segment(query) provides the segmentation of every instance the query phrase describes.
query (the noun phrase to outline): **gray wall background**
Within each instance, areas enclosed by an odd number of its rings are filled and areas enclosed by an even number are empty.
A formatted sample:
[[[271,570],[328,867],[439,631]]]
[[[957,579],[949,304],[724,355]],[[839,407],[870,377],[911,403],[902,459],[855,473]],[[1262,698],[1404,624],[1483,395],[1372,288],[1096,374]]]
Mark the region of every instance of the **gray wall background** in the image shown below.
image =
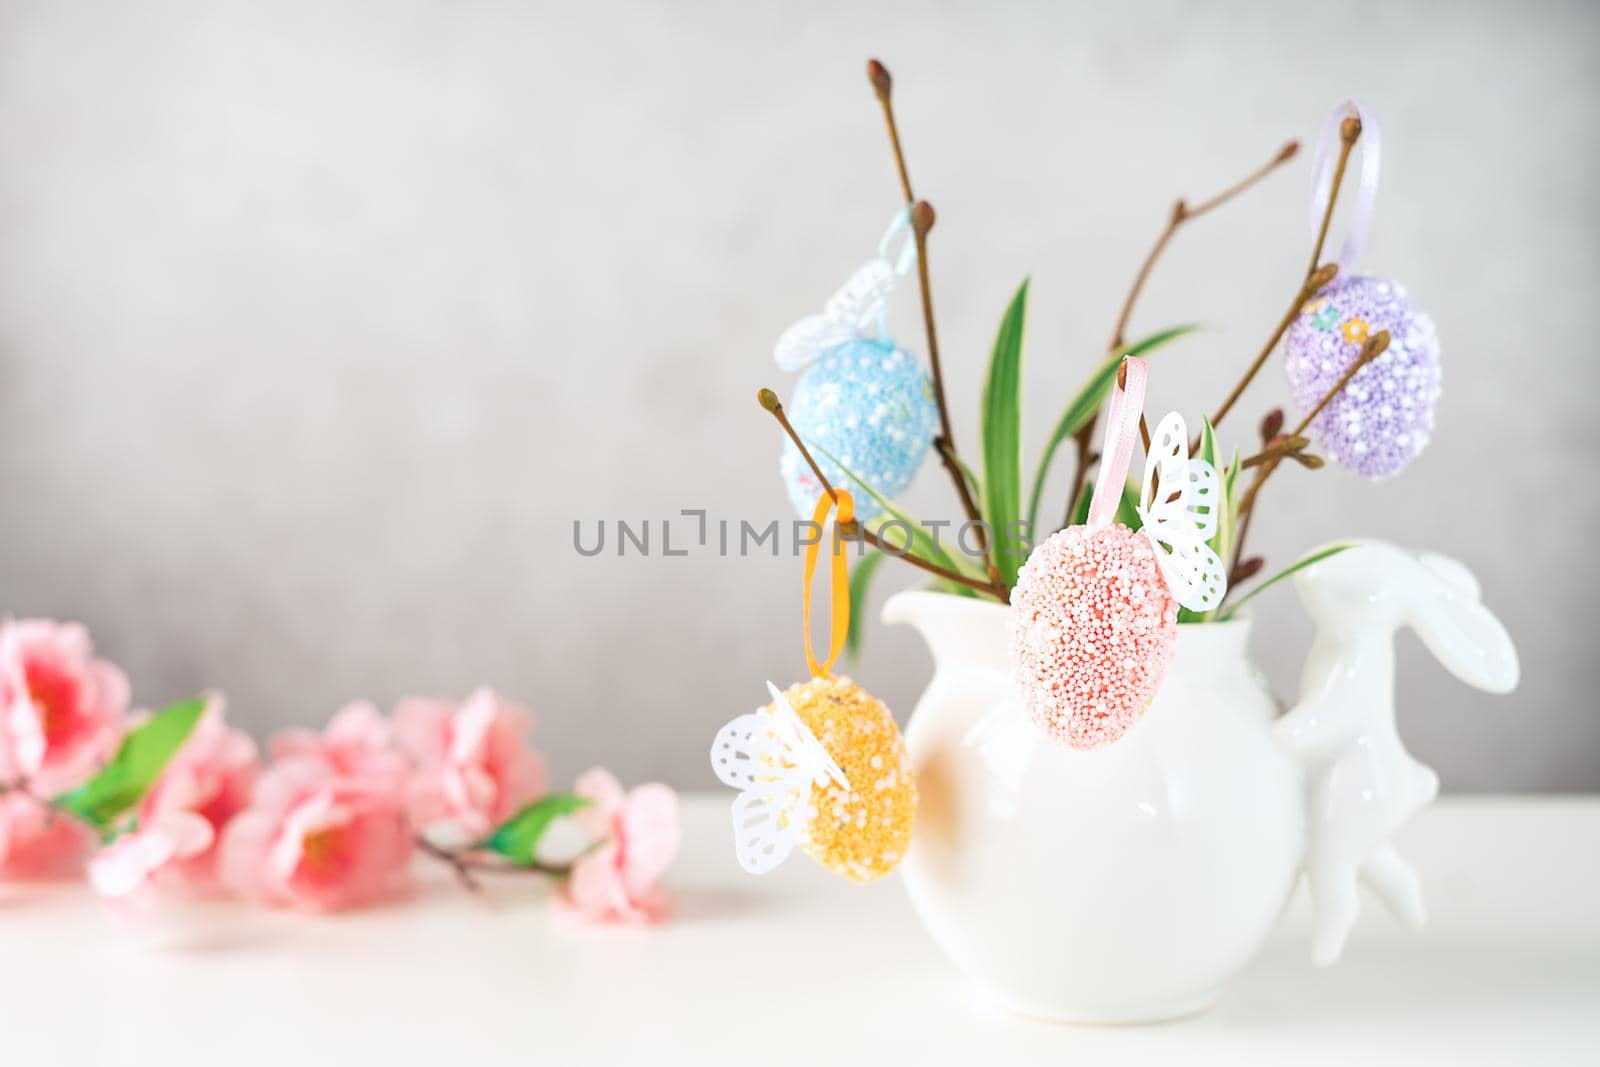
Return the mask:
[[[1409,743],[1455,790],[1600,789],[1592,550],[1600,515],[1589,455],[1596,446],[1597,7],[1576,4],[949,4],[337,3],[2,3],[0,31],[0,611],[83,619],[150,704],[216,686],[253,730],[322,721],[345,699],[459,692],[486,681],[534,707],[559,780],[594,762],[693,788],[711,785],[704,758],[714,727],[801,671],[796,560],[577,556],[572,520],[660,519],[697,506],[733,521],[784,515],[776,431],[751,400],[757,385],[791,386],[768,359],[775,333],[820,302],[870,248],[899,194],[862,61],[879,54],[892,66],[914,179],[941,214],[931,257],[959,438],[975,459],[979,378],[1000,310],[1024,273],[1035,279],[1027,372],[1030,462],[1066,395],[1102,350],[1122,294],[1175,196],[1208,197],[1353,94],[1378,106],[1386,128],[1384,181],[1364,268],[1402,280],[1438,320],[1447,380],[1434,447],[1399,481],[1370,486],[1341,471],[1285,472],[1272,485],[1255,543],[1277,564],[1338,535],[1373,535],[1454,554],[1474,567],[1525,656],[1525,685],[1506,700],[1466,691],[1406,638],[1401,718]],[[1256,193],[1183,231],[1149,287],[1134,332],[1194,319],[1208,328],[1157,365],[1151,407],[1208,411],[1268,333],[1306,257],[1307,153]],[[859,678],[905,716],[931,667],[918,639],[871,622]],[[1255,649],[1280,690],[1291,693],[1309,633],[1286,591],[1261,602]],[[922,517],[954,515],[947,484],[930,462],[906,503]],[[1286,394],[1275,366],[1250,395],[1235,435]],[[917,579],[894,564],[880,572],[879,598]],[[910,299],[899,332],[923,351]]]

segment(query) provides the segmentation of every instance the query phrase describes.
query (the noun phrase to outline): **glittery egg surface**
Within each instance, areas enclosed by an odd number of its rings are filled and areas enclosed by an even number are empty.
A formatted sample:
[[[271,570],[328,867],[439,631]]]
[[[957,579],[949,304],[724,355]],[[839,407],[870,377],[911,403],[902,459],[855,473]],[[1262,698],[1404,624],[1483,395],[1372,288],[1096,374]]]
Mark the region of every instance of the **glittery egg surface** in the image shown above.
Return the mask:
[[[1384,329],[1391,335],[1387,349],[1357,374],[1312,423],[1311,435],[1316,447],[1346,467],[1369,478],[1384,478],[1400,472],[1428,443],[1433,428],[1434,410],[1441,388],[1440,347],[1432,320],[1414,306],[1402,286],[1375,277],[1358,275],[1336,280],[1306,304],[1285,333],[1285,366],[1291,390],[1301,413],[1312,410],[1361,354],[1366,339]]]
[[[910,843],[917,798],[906,747],[893,717],[882,702],[844,677],[820,677],[789,687],[784,698],[845,774],[848,789],[831,782],[824,786],[814,785],[810,804],[815,813],[801,832],[800,845],[809,855],[834,872],[858,883],[867,883],[889,872],[903,857]]]
[[[1021,569],[1012,596],[1010,651],[1023,702],[1034,722],[1052,736],[1077,749],[1092,749],[1116,740],[1137,721],[1157,693],[1176,646],[1178,606],[1161,575],[1150,539],[1119,524],[1096,529],[1076,525],[1059,531],[1035,548]]]
[[[860,339],[832,348],[803,374],[785,408],[792,424],[808,444],[819,445],[884,496],[892,499],[909,487],[929,450],[937,418],[929,377],[917,360],[904,350],[872,340]],[[793,442],[786,442],[780,466],[793,507],[800,516],[810,516],[823,490]],[[812,452],[832,485],[854,491],[858,519],[872,519],[882,511],[879,505],[824,455]]]

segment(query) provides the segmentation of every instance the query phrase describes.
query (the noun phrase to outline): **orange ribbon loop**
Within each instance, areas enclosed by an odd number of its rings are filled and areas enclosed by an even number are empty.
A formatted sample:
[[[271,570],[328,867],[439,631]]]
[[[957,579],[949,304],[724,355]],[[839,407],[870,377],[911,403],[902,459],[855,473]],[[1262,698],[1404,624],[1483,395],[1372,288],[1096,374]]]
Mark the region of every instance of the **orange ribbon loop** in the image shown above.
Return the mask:
[[[836,525],[841,528],[855,521],[853,499],[848,491],[836,488],[831,496],[825,491],[815,509],[812,521],[817,528],[817,541],[806,546],[804,561],[802,612],[808,665],[813,677],[827,677],[845,644],[850,621],[850,606],[846,550],[843,537],[835,531],[831,555],[831,602],[830,645],[827,659],[819,665],[815,656],[811,632],[811,604],[813,579],[824,529],[830,511],[837,505]]]

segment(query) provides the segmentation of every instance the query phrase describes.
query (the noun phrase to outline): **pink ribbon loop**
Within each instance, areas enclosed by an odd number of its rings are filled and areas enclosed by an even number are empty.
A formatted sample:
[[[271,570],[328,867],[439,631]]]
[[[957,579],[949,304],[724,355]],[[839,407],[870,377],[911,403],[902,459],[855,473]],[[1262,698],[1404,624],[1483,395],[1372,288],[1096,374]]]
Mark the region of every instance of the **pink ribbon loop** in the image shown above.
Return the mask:
[[[1362,123],[1361,138],[1357,146],[1361,150],[1362,164],[1356,204],[1350,217],[1347,232],[1337,261],[1341,278],[1347,276],[1364,245],[1370,228],[1379,178],[1381,139],[1380,127],[1375,113],[1371,108],[1356,101],[1345,101],[1338,105],[1326,119],[1320,132],[1313,160],[1313,191],[1310,208],[1310,224],[1313,240],[1318,233],[1331,195],[1341,123],[1352,114]]]
[[[1125,360],[1125,385],[1115,389],[1110,404],[1102,447],[1101,469],[1091,501],[1086,525],[1093,530],[1110,525],[1121,501],[1138,433],[1139,420],[1143,410],[1147,376],[1147,369],[1143,359],[1128,356]]]

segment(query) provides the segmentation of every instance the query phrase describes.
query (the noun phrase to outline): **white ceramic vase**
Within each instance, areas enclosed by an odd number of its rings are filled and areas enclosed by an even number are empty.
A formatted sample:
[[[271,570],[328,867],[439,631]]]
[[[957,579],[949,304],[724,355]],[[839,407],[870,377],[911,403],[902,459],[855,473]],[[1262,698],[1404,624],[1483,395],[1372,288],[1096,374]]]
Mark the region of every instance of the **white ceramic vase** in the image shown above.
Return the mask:
[[[1300,765],[1272,739],[1277,708],[1246,655],[1249,621],[1181,626],[1175,657],[1157,698],[1136,727],[1114,745],[1081,752],[1047,738],[1027,720],[1016,700],[1006,649],[1007,608],[990,602],[926,592],[905,592],[888,601],[882,617],[915,626],[932,648],[936,673],[909,721],[906,736],[920,793],[917,832],[902,869],[915,911],[943,950],[986,992],[1015,1011],[1053,1019],[1103,1023],[1151,1022],[1202,1011],[1261,945],[1285,906],[1306,850],[1305,780]]]

